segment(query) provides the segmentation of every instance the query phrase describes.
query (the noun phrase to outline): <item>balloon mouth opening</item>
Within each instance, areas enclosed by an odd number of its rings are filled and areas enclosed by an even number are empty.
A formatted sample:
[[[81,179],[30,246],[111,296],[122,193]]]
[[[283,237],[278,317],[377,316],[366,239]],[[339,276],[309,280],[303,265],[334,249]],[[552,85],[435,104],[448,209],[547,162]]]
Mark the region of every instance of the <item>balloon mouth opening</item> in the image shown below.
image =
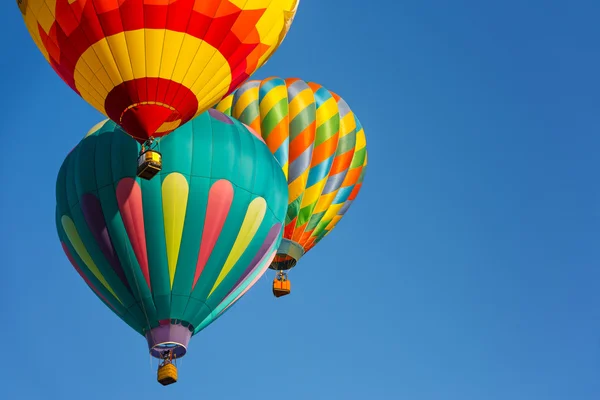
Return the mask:
[[[277,251],[277,253],[269,268],[275,270],[288,270],[293,268],[304,254],[305,252],[303,247],[299,244],[293,241],[284,238],[281,243]]]
[[[150,354],[154,357],[159,359],[163,358],[162,356],[166,353],[171,353],[176,358],[181,358],[187,353],[187,349],[184,345],[180,343],[170,342],[164,342],[166,343],[161,343],[154,346],[150,349]]]
[[[144,141],[151,137],[161,137],[177,129],[183,123],[183,117],[175,108],[167,104],[155,101],[142,101],[128,106],[121,114],[119,120],[119,124],[126,132],[139,141]]]
[[[193,333],[193,328],[191,325],[185,326],[179,324],[165,324],[148,330],[145,335],[147,340],[150,354],[156,358],[163,358],[164,353],[171,353],[176,358],[181,358],[186,354],[189,341]]]

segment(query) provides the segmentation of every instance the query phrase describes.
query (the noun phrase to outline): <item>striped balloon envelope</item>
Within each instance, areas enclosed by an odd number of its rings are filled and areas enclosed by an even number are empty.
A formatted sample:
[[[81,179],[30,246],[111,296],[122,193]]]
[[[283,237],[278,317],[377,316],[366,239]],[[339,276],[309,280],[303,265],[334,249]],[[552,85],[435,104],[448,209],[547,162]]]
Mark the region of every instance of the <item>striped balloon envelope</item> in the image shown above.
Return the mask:
[[[117,123],[128,133],[141,143],[150,138],[162,137],[211,107],[237,87],[269,59],[286,36],[296,12],[299,0],[17,0],[28,31],[39,49],[57,74],[80,96],[99,111]]]
[[[160,359],[167,353],[179,359],[186,354],[190,338],[214,321],[246,293],[267,270],[280,244],[287,205],[287,182],[278,164],[264,143],[239,122],[211,108],[160,142],[160,151],[169,155],[160,174],[151,181],[136,179],[135,166],[127,162],[129,155],[138,153],[139,145],[110,120],[100,123],[68,155],[59,172],[56,188],[56,226],[65,254],[85,282],[107,306],[133,329],[146,337],[151,354]]]
[[[284,238],[271,268],[277,270],[285,270],[293,268],[300,258],[333,230],[349,208],[360,190],[366,170],[367,162],[366,138],[361,124],[346,102],[338,95],[317,84],[294,78],[286,79],[274,77],[260,81],[248,81],[214,108],[237,119],[260,133],[282,168],[288,181],[289,194],[287,216],[285,221]]]

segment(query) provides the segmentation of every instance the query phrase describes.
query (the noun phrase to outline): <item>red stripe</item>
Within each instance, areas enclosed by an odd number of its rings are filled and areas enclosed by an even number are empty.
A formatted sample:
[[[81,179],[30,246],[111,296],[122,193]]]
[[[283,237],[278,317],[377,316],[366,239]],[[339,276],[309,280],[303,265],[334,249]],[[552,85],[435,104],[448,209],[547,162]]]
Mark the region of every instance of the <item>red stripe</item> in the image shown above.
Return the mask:
[[[117,201],[123,222],[131,244],[147,284],[150,291],[152,291],[149,270],[146,242],[141,188],[137,182],[131,178],[124,178],[117,184],[116,193]]]

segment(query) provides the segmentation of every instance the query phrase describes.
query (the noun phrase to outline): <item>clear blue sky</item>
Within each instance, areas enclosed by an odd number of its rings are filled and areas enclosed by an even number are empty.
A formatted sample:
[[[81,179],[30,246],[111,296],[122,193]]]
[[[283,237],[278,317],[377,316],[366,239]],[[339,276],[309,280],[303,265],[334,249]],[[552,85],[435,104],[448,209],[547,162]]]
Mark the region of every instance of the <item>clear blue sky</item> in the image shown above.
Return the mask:
[[[156,383],[144,340],[105,308],[77,275],[62,252],[54,227],[54,188],[57,171],[67,153],[101,117],[57,77],[33,45],[13,0],[0,4],[2,149],[0,203],[1,219],[0,340],[5,354],[0,366],[2,399],[163,399],[165,394],[193,399],[261,399],[283,396],[289,400],[323,399],[498,400],[596,400],[600,398],[600,188],[598,177],[600,138],[600,5],[597,0],[575,1],[388,0],[376,2],[353,0],[302,1],[294,24],[282,48],[255,77],[275,75],[313,80],[342,95],[361,119],[367,135],[370,163],[362,193],[334,233],[307,255],[292,275],[294,294],[277,301],[270,292],[271,273],[219,321],[195,337],[180,369],[180,383],[166,388]]]

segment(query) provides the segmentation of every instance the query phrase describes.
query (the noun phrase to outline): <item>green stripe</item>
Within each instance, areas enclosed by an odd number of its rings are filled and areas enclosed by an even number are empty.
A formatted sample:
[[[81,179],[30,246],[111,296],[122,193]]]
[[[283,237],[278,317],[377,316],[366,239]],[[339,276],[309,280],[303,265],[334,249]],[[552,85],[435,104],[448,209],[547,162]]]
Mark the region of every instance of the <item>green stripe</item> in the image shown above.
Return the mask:
[[[318,237],[329,224],[330,223],[332,219],[327,219],[329,220],[321,220],[318,225],[313,232],[312,236],[314,236]]]
[[[317,128],[315,141],[314,146],[315,148],[329,139],[336,134],[339,130],[339,126],[340,122],[338,112],[334,116]]]
[[[313,214],[311,217],[306,229],[308,231],[310,231],[316,228],[319,223],[319,222],[321,219],[325,214],[325,212],[319,212],[321,213]]]
[[[366,155],[366,147],[362,149],[357,151],[356,151],[351,163],[350,168],[351,169],[357,168],[363,166]]]
[[[308,222],[316,205],[316,201],[315,203],[307,206],[301,209],[299,213],[298,218],[296,225],[298,227],[302,226],[304,223]]]
[[[287,213],[286,218],[286,225],[290,222],[295,218],[297,217],[300,211],[301,201],[302,203],[303,194],[302,194],[293,202],[288,205]]]
[[[283,98],[271,108],[265,116],[261,120],[261,132],[264,139],[266,140],[271,133],[278,124],[288,115],[288,105],[287,98]]]
[[[255,100],[248,104],[248,105],[236,119],[248,125],[249,125],[259,116],[260,112],[258,100]]]
[[[289,132],[290,130],[290,142],[303,132],[306,128],[315,122],[316,118],[316,108],[314,104],[315,103],[311,103],[293,118],[293,119],[290,123]]]
[[[341,138],[338,142],[338,146],[337,148],[336,155],[340,155],[352,150],[353,151],[356,145],[356,136],[355,132],[352,132]]]
[[[161,187],[164,177],[162,173],[150,180],[141,180],[142,195],[144,222],[146,229],[146,238],[148,259],[152,292],[158,320],[170,319],[170,307],[171,303],[170,296],[171,292],[166,249],[166,242],[162,202],[162,192]]]

